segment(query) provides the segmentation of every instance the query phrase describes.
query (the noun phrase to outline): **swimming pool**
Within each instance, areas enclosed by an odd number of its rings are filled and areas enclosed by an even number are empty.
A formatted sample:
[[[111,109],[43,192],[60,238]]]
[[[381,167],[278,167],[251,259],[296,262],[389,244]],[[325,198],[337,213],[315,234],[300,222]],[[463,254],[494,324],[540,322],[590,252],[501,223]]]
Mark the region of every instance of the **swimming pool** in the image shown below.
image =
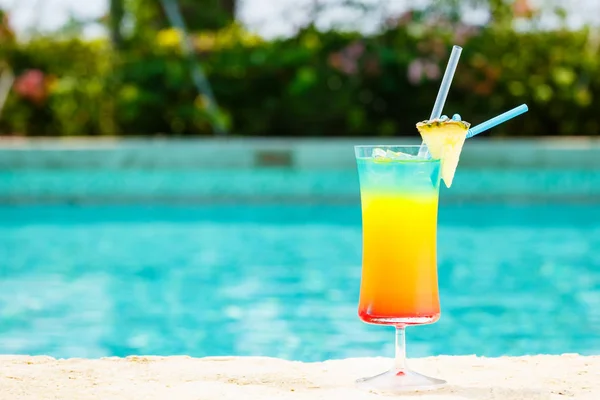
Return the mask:
[[[308,361],[347,357],[392,355],[393,329],[362,324],[357,316],[361,253],[360,208],[355,170],[216,169],[208,172],[177,170],[134,170],[122,171],[34,169],[0,170],[0,353],[45,354],[60,357],[92,357],[140,354],[167,355],[261,355]],[[441,196],[438,241],[442,318],[436,324],[408,329],[409,357],[443,354],[475,354],[489,356],[576,352],[584,354],[600,354],[600,211],[598,170],[517,170],[511,171],[462,169],[454,182],[458,195],[444,189]],[[246,182],[235,189],[226,182]],[[500,176],[505,183],[488,186]],[[549,190],[541,193],[535,182]]]
[[[352,141],[156,141],[33,142],[0,148],[0,353],[45,354],[60,357],[122,356],[131,354],[262,355],[309,361],[347,357],[392,355],[392,328],[363,325],[357,315],[361,254],[360,199]],[[438,240],[438,255],[442,317],[437,324],[408,329],[408,350],[411,357],[441,354],[509,355],[572,352],[600,354],[600,187],[600,142],[587,139],[562,141],[487,142],[481,139],[466,145],[452,190],[441,189]]]

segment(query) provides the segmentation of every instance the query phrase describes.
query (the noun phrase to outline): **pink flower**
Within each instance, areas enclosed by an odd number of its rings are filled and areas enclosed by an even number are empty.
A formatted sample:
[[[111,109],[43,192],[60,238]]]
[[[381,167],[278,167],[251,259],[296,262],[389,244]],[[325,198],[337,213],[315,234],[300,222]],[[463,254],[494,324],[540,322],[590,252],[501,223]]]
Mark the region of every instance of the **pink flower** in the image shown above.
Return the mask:
[[[532,6],[530,5],[528,0],[516,0],[513,4],[513,13],[515,17],[531,18],[534,14],[534,10]]]
[[[440,68],[437,63],[429,60],[418,59],[413,61],[409,64],[407,73],[407,77],[409,81],[412,85],[416,85],[420,83],[423,78],[431,80],[435,80],[440,78],[441,74]]]
[[[441,74],[440,68],[439,68],[438,64],[431,62],[427,62],[424,67],[425,76],[430,80],[435,80],[440,78]]]
[[[424,70],[423,62],[419,59],[415,59],[409,64],[407,73],[407,77],[409,81],[412,85],[416,85],[420,83]]]
[[[346,47],[343,51],[347,56],[355,61],[357,61],[363,54],[365,50],[365,46],[362,42],[358,41],[353,43]]]
[[[355,75],[358,71],[358,62],[365,52],[365,45],[361,42],[355,42],[338,52],[330,54],[328,60],[330,65],[334,68],[348,75]]]
[[[16,80],[13,87],[15,92],[22,97],[40,105],[44,101],[47,95],[46,81],[44,73],[37,69],[32,69],[24,71]]]

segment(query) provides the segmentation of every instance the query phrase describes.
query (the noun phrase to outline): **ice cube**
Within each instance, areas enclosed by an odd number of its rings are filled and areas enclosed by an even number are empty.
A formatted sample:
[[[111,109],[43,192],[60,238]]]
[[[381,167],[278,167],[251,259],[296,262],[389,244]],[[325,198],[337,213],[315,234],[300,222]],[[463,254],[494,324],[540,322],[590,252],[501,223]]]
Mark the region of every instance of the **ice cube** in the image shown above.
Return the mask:
[[[395,160],[405,160],[414,159],[417,157],[406,153],[399,152],[395,152],[390,150],[387,150],[386,155],[386,157]]]
[[[372,157],[375,158],[386,158],[387,156],[387,154],[385,150],[379,148],[375,148],[372,152]]]

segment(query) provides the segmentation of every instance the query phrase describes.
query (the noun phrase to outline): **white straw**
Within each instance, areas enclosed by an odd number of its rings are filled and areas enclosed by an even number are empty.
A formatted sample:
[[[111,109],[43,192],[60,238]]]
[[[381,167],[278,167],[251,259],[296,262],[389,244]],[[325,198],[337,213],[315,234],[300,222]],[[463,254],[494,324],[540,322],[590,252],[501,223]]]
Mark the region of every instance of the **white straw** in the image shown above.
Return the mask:
[[[431,120],[440,118],[450,87],[453,77],[455,73],[462,50],[462,47],[454,45],[452,51],[436,98],[430,118]],[[424,157],[428,155],[427,145],[423,142],[419,151],[419,156]]]

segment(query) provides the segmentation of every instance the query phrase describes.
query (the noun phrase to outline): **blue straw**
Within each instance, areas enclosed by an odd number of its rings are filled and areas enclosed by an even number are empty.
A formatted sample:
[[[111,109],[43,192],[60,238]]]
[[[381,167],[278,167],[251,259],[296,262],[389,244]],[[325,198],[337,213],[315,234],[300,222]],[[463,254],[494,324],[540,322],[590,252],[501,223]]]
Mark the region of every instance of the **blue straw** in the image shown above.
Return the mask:
[[[470,138],[478,134],[494,127],[528,111],[528,108],[526,104],[523,104],[515,108],[491,119],[480,124],[470,129],[467,134],[466,138]]]

